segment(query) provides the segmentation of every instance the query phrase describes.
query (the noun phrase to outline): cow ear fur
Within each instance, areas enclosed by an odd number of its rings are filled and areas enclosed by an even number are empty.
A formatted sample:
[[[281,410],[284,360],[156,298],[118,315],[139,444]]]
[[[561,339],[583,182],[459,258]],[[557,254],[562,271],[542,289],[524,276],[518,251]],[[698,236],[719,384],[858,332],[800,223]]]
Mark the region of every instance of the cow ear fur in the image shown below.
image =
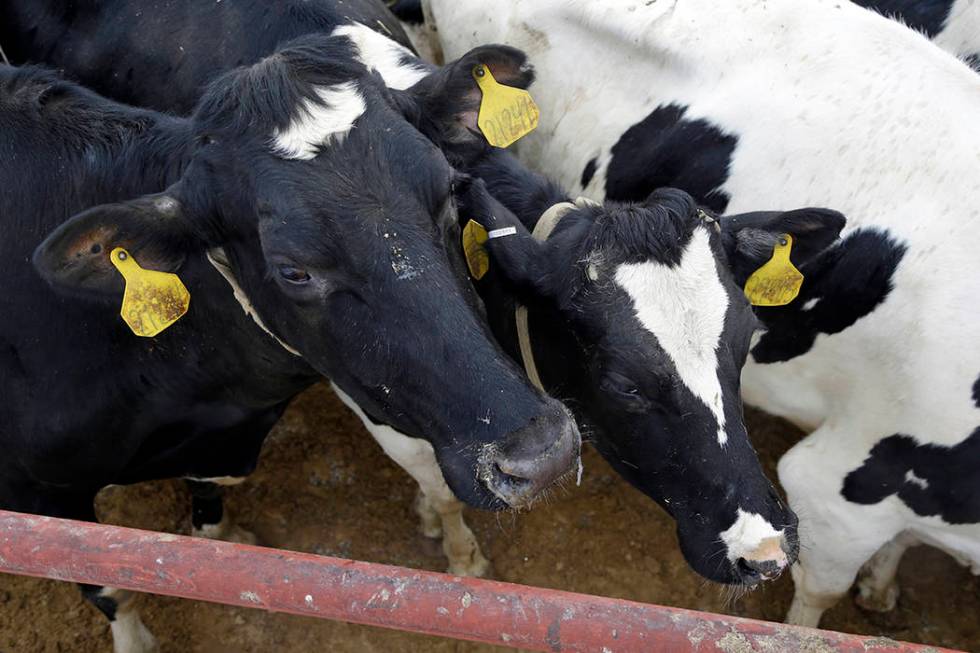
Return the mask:
[[[71,293],[98,296],[121,294],[124,288],[123,278],[109,260],[113,248],[121,247],[129,251],[140,266],[149,269],[172,272],[180,267],[192,245],[191,231],[182,215],[181,204],[174,193],[168,191],[125,202],[96,206],[72,217],[50,234],[36,249],[33,256],[33,264],[40,276],[57,289]]]
[[[414,87],[402,92],[409,102],[401,102],[407,119],[440,148],[455,167],[465,170],[491,147],[478,128],[477,121],[482,94],[473,74],[474,67],[481,64],[487,66],[499,84],[525,89],[533,82],[534,73],[525,53],[512,47],[500,45],[486,45],[474,49],[421,80]]]
[[[775,245],[782,234],[790,234],[794,240],[790,255],[791,261],[798,268],[832,245],[837,239],[846,222],[845,217],[837,211],[819,208],[803,208],[784,212],[757,212],[726,216],[720,219],[723,241],[730,267],[738,285],[744,285],[750,275],[772,258]]]

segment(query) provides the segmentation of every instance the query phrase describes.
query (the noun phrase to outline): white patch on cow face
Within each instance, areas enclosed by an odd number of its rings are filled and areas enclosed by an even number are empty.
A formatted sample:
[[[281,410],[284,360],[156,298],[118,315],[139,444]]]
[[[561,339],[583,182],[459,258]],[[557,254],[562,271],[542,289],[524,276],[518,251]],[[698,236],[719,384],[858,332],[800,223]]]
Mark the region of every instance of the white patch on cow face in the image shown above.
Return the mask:
[[[404,63],[407,58],[416,59],[415,55],[408,49],[375,31],[358,23],[336,27],[332,35],[348,37],[355,44],[358,58],[365,66],[378,72],[388,87],[398,90],[403,90],[409,88],[428,75],[428,71],[421,67]]]
[[[732,526],[720,534],[720,539],[725,544],[728,560],[733,563],[740,558],[757,561],[768,560],[773,560],[783,566],[788,562],[785,554],[778,545],[782,540],[783,530],[777,530],[765,519],[759,514],[746,512],[739,507],[736,520]]]
[[[350,132],[355,122],[366,110],[365,100],[353,81],[330,86],[318,87],[314,90],[320,102],[308,98],[303,100],[298,110],[298,114],[285,129],[273,131],[273,150],[279,156],[286,159],[309,160],[315,158],[321,147],[335,140],[339,142]]]
[[[637,316],[644,327],[654,335],[674,364],[682,383],[710,409],[718,423],[717,440],[723,447],[727,442],[724,408],[716,352],[723,329],[729,300],[717,272],[715,256],[710,246],[708,231],[696,227],[677,267],[653,261],[623,264],[616,269],[615,281],[632,299]]]

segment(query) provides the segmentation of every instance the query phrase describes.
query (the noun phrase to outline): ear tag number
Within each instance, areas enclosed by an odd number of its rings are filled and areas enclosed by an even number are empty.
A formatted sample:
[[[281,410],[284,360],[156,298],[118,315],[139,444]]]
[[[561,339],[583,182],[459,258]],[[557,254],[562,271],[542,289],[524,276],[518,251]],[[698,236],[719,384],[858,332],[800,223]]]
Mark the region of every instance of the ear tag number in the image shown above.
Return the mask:
[[[539,109],[526,90],[499,84],[495,79],[486,65],[479,64],[473,68],[473,75],[483,94],[478,116],[478,125],[490,145],[497,147],[506,148],[535,129],[539,120]]]
[[[745,285],[744,294],[753,306],[783,306],[794,300],[799,294],[804,278],[803,274],[791,263],[790,256],[793,240],[791,235],[784,233],[776,243],[772,258],[750,276]]]
[[[488,239],[488,234],[485,228],[473,220],[469,220],[462,231],[462,244],[468,268],[471,276],[476,280],[480,280],[487,272],[489,268],[489,256],[484,246]]]
[[[126,283],[120,315],[136,336],[153,337],[165,330],[183,316],[189,308],[190,294],[177,275],[165,272],[143,269],[125,249],[116,247],[110,254],[110,260],[123,277]]]

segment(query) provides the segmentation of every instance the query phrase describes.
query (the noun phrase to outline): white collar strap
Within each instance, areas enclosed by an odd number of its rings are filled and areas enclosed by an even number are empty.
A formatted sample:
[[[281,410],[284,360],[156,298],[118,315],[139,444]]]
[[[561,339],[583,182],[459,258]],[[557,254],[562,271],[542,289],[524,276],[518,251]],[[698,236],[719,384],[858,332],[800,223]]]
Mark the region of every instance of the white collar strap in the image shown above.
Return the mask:
[[[287,351],[296,356],[302,356],[299,352],[287,344],[272,332],[264,323],[239,284],[227,262],[227,257],[222,247],[216,247],[206,252],[207,257],[212,266],[216,269],[230,286],[236,299],[246,314],[251,317],[260,328],[277,342]]]
[[[539,389],[545,391],[539,374],[534,357],[530,339],[528,319],[528,311],[525,305],[518,304],[515,311],[516,327],[521,357],[529,380]],[[565,214],[576,208],[596,207],[600,204],[586,197],[579,197],[574,202],[563,202],[553,205],[543,213],[532,232],[532,236],[536,241],[543,242],[547,240]]]

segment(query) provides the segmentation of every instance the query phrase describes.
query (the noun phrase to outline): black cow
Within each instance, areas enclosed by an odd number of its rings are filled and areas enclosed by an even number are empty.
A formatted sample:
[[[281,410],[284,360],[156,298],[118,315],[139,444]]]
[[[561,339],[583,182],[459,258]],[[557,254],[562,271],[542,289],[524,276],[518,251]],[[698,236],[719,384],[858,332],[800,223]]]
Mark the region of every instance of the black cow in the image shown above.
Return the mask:
[[[773,576],[795,560],[798,544],[796,516],[785,506],[763,474],[743,426],[738,380],[757,322],[739,284],[771,256],[773,241],[784,232],[794,235],[799,264],[832,244],[844,225],[843,215],[823,208],[717,217],[700,210],[688,194],[672,189],[657,191],[640,204],[564,205],[565,213],[555,225],[553,208],[570,199],[561,188],[526,170],[509,154],[497,150],[471,170],[490,188],[491,198],[478,182],[465,197],[461,216],[477,218],[488,230],[512,228],[518,233],[487,241],[493,260],[489,273],[477,284],[497,336],[513,356],[534,362],[544,386],[552,395],[565,397],[601,453],[620,474],[664,507],[677,520],[680,543],[688,562],[702,575],[721,582],[752,584]],[[523,301],[529,312],[529,341],[519,343],[521,327],[515,320],[514,301]],[[552,235],[541,243],[542,230],[553,227]]]
[[[253,61],[270,52],[278,40],[300,33],[326,33],[350,39],[359,58],[395,89],[408,89],[428,74],[426,66],[417,61],[397,23],[378,0],[265,3],[226,3],[206,4],[185,0],[161,6],[122,0],[68,7],[58,4],[13,1],[0,9],[1,41],[9,44],[13,60],[37,60],[60,66],[86,84],[122,100],[162,110],[184,112],[193,104],[205,81],[237,63]],[[453,164],[461,164],[480,154],[487,145],[476,133],[476,101],[469,69],[461,68],[457,74],[431,77],[402,103],[397,92],[391,97],[438,144]],[[443,479],[431,449],[424,440],[404,436],[390,421],[373,419],[358,407],[357,402],[335,387],[389,454],[419,482],[429,501],[443,510],[442,520],[453,535],[446,540],[467,542],[447,550],[452,574],[480,574],[483,569],[474,538],[462,522],[457,502]],[[219,488],[198,484],[195,512],[205,511],[211,521],[222,515]],[[524,55],[497,68],[491,50],[485,54],[493,72],[507,82],[507,67],[521,68]],[[440,99],[448,94],[465,98],[467,111],[457,111]],[[283,149],[302,157],[308,153],[302,143],[283,143]],[[513,80],[530,83],[530,71],[521,71]],[[219,530],[234,528],[221,520]],[[410,276],[415,272],[409,266],[401,271]]]
[[[386,34],[404,46],[411,47],[406,34],[381,0],[302,0],[211,2],[184,0],[162,4],[130,0],[85,1],[66,3],[56,0],[6,0],[0,8],[0,41],[12,63],[39,63],[65,70],[71,77],[103,95],[122,102],[185,115],[193,109],[207,83],[219,73],[244,64],[250,64],[273,52],[279,44],[305,34],[331,32],[336,26],[354,21]]]
[[[117,105],[41,69],[0,67],[0,206],[2,274],[0,297],[0,505],[6,509],[93,520],[93,497],[102,486],[166,477],[241,477],[253,469],[261,442],[291,397],[326,374],[368,414],[409,434],[425,437],[453,491],[471,505],[494,509],[523,504],[574,464],[579,436],[564,407],[535,390],[488,336],[458,254],[452,171],[441,153],[416,128],[451,130],[442,120],[472,120],[473,103],[452,93],[477,93],[469,71],[478,62],[490,63],[501,78],[520,81],[519,62],[508,48],[485,48],[439,74],[440,94],[392,93],[355,58],[351,40],[313,35],[214,82],[189,120]],[[191,293],[190,310],[156,338],[137,338],[118,316],[124,283],[109,259],[123,254],[148,269],[177,273]],[[90,587],[85,593],[112,621],[117,644],[125,650],[146,650],[153,640],[120,594]],[[443,109],[438,117],[427,110],[434,101]]]

